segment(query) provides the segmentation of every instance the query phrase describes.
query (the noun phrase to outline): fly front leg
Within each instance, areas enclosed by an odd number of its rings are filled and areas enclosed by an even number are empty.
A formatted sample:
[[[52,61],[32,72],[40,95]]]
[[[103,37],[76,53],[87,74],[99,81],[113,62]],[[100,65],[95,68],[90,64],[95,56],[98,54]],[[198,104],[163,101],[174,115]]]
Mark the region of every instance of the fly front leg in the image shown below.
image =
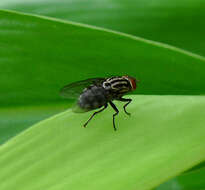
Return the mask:
[[[128,105],[132,100],[133,99],[127,99],[120,97],[122,98],[120,98],[117,100],[124,102],[128,102],[122,107],[124,108],[124,112],[128,115],[130,116],[131,114],[126,111],[126,108]]]
[[[118,115],[119,111],[113,102],[109,101],[111,102],[109,102],[112,107],[116,112],[117,113],[113,114],[113,126],[115,131],[116,131],[115,122],[115,116]]]
[[[105,107],[100,110],[93,113],[92,115],[89,119],[83,126],[86,127],[90,120],[97,114],[101,112],[107,108],[108,104],[107,104],[104,106]]]

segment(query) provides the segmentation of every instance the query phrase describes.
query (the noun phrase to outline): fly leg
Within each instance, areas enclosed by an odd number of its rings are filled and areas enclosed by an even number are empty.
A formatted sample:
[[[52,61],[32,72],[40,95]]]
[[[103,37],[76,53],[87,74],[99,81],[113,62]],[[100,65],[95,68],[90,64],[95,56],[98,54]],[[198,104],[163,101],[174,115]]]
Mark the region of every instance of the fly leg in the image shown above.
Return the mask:
[[[94,112],[87,122],[82,126],[86,127],[90,120],[97,114],[101,112],[105,109],[106,109],[108,105],[107,104],[103,106],[105,107],[100,110],[95,112]]]
[[[115,116],[118,115],[119,111],[113,102],[109,101],[111,102],[109,102],[112,107],[112,108],[117,112],[113,114],[113,126],[115,131],[116,131],[115,122]]]
[[[127,99],[120,97],[122,98],[120,98],[117,100],[124,102],[128,102],[122,107],[124,108],[124,112],[128,115],[130,116],[131,114],[126,111],[126,108],[128,105],[132,100],[133,99]]]

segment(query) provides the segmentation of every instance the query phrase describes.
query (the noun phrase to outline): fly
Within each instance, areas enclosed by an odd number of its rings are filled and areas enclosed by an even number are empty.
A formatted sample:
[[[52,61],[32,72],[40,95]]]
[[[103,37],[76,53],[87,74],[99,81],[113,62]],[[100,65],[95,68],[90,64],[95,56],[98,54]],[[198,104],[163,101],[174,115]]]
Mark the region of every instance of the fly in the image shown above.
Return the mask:
[[[93,78],[80,81],[69,84],[63,87],[60,91],[60,95],[65,98],[72,99],[77,99],[76,103],[72,110],[75,112],[85,112],[101,108],[103,108],[93,113],[86,123],[82,126],[86,127],[87,125],[94,116],[107,108],[108,104],[113,108],[115,112],[113,115],[113,124],[114,130],[116,130],[115,121],[115,116],[118,116],[119,111],[113,101],[114,100],[126,102],[124,106],[123,106],[125,114],[130,115],[126,110],[127,105],[133,100],[129,98],[122,98],[125,94],[132,91],[136,89],[138,81],[133,77],[129,76],[113,76],[115,77],[103,78]]]

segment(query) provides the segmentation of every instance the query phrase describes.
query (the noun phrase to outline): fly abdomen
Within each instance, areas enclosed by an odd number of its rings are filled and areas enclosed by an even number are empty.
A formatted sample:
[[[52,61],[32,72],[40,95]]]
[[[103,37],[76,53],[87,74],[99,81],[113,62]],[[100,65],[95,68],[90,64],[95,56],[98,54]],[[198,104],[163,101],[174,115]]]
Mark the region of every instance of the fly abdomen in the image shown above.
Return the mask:
[[[106,92],[106,91],[103,87],[99,86],[97,86],[93,85],[88,88],[86,88],[80,96],[78,100],[78,105],[82,110],[83,111],[88,111],[99,108],[103,106],[107,103]]]

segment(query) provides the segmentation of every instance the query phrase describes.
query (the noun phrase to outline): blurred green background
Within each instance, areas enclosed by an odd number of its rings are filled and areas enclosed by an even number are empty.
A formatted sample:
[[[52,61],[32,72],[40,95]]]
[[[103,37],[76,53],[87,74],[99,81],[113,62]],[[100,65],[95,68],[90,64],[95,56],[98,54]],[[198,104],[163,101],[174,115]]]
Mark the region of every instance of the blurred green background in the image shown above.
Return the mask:
[[[204,37],[205,29],[204,25],[205,9],[205,4],[204,0],[128,0],[74,0],[76,1],[68,0],[2,0],[0,3],[0,8],[3,8],[44,15],[89,24],[96,26],[107,28],[126,33],[165,43],[179,47],[201,55],[205,55],[205,41]]]

